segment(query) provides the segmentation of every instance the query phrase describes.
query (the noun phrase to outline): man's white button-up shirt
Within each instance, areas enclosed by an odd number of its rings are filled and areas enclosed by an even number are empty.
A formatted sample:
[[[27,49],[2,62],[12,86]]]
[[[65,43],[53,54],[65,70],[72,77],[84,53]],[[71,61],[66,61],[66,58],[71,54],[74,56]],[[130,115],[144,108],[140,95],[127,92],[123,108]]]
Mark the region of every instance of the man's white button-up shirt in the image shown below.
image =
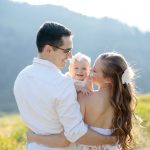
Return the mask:
[[[52,63],[46,60],[40,59],[35,57],[32,65],[28,66],[20,72],[15,82],[14,87],[14,93],[20,113],[26,125],[36,133],[43,135],[56,134],[62,132],[63,130],[66,137],[70,142],[74,142],[77,140],[87,132],[87,126],[84,124],[80,110],[80,107],[77,101],[77,96],[75,88],[73,82],[73,80],[69,78],[62,74],[60,70]],[[36,144],[35,149],[42,149],[40,145]],[[43,146],[44,150],[46,148]],[[62,148],[57,148],[60,149]]]

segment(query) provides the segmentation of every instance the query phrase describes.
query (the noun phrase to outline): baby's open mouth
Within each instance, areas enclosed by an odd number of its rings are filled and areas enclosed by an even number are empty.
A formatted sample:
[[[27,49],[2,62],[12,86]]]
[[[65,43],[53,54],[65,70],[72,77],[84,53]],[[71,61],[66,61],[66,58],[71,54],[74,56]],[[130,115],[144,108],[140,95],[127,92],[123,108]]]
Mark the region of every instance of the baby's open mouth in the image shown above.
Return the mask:
[[[83,74],[76,74],[76,76],[83,77]]]

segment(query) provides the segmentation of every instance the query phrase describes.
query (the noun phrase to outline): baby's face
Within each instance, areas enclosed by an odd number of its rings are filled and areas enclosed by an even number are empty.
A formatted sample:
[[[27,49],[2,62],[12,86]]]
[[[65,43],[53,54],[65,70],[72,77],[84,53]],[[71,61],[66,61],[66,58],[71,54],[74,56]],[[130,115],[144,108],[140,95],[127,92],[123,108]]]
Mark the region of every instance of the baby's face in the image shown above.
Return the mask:
[[[85,80],[85,79],[89,74],[90,70],[90,66],[88,62],[84,60],[79,61],[75,60],[73,64],[70,65],[70,71],[69,69],[70,73],[75,80],[80,80],[81,81]]]

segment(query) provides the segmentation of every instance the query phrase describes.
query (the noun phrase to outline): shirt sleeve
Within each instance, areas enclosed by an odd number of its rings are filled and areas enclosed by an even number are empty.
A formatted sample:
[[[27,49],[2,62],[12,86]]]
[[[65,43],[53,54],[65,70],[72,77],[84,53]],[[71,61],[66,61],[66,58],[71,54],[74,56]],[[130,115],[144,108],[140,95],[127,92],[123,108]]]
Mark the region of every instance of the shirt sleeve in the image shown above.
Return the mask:
[[[73,142],[75,142],[87,132],[87,126],[83,121],[82,115],[80,111],[80,107],[78,102],[77,101],[77,96],[73,81],[74,80],[65,79],[64,80],[61,84],[63,86],[60,86],[61,90],[60,88],[61,93],[57,101],[56,109],[58,114],[59,118],[60,121],[63,126],[64,130],[64,134],[68,140],[68,141]]]

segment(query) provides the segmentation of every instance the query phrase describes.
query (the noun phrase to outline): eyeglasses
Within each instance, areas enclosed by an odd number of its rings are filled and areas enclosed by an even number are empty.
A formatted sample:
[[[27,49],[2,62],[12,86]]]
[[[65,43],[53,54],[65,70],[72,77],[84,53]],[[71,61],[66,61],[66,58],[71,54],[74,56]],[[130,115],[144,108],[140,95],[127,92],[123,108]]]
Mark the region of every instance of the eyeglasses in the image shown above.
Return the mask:
[[[68,54],[72,49],[73,48],[69,48],[65,49],[55,46],[51,44],[48,44],[51,46],[64,51],[64,53]]]

